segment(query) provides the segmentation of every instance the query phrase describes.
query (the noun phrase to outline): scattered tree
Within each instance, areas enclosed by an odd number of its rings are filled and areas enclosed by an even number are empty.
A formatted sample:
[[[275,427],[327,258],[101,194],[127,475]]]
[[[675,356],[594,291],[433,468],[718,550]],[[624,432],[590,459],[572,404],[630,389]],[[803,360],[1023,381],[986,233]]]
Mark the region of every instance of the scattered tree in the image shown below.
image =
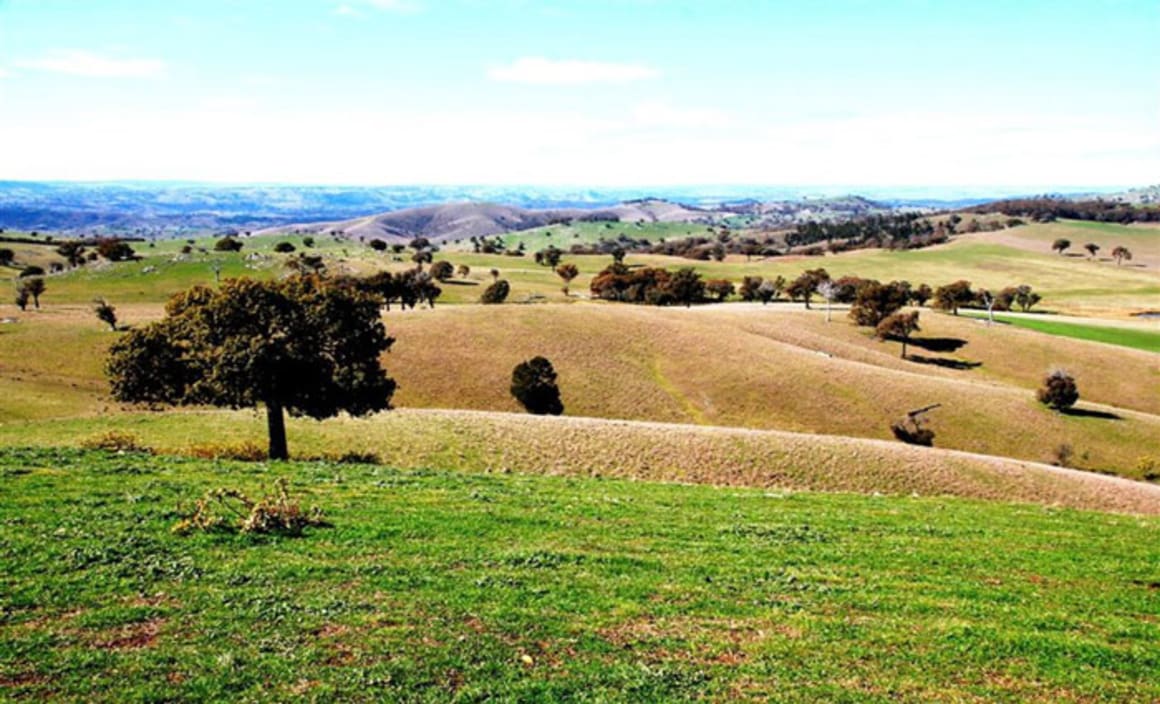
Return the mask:
[[[707,293],[716,297],[717,302],[724,302],[727,298],[735,293],[735,287],[733,283],[725,279],[714,279],[705,282],[704,288]]]
[[[510,285],[506,280],[498,279],[483,292],[480,299],[482,304],[502,304],[506,299],[510,292]]]
[[[954,315],[958,315],[958,307],[970,304],[974,299],[974,295],[971,290],[969,281],[961,280],[940,287],[934,291],[934,307],[950,312]]]
[[[122,240],[115,238],[104,238],[97,241],[95,248],[98,254],[102,257],[110,261],[116,262],[133,260],[138,257],[130,245]]]
[[[933,445],[934,432],[926,424],[926,413],[937,408],[942,404],[933,404],[928,406],[908,412],[905,419],[891,424],[891,431],[897,439],[909,444],[929,447]]]
[[[918,323],[919,311],[907,312],[896,312],[889,315],[880,321],[876,327],[876,334],[879,339],[885,340],[889,339],[902,342],[901,358],[906,359],[907,346],[912,333],[920,330]]]
[[[46,286],[43,278],[39,277],[28,278],[20,287],[25,290],[28,296],[32,298],[34,306],[38,311],[40,307],[39,302],[40,296],[44,294],[46,290]]]
[[[826,302],[826,322],[829,323],[832,319],[832,305],[835,299],[838,297],[840,288],[838,284],[832,280],[827,279],[818,284],[816,291]]]
[[[786,292],[793,301],[803,300],[806,309],[810,309],[810,301],[812,296],[822,282],[830,279],[828,272],[822,268],[805,271],[793,282],[786,288]]]
[[[1123,260],[1132,261],[1132,254],[1130,250],[1123,246],[1118,246],[1113,249],[1112,254],[1118,265],[1121,265]]]
[[[490,268],[489,273],[493,279],[493,282],[498,282],[500,274],[500,271],[496,268]]]
[[[286,254],[293,253],[297,248],[290,242],[286,241],[282,241],[275,244],[273,251],[277,253]]]
[[[557,375],[550,361],[540,355],[515,366],[513,370],[510,391],[519,403],[530,413],[538,415],[561,415],[564,409],[556,381]]]
[[[214,250],[222,252],[238,252],[243,248],[244,243],[232,236],[228,236],[228,235],[216,241],[214,245]]]
[[[685,267],[680,269],[672,275],[668,283],[667,292],[672,298],[674,302],[689,307],[694,303],[699,303],[704,299],[706,287],[699,274],[692,267]]]
[[[565,263],[556,267],[556,273],[564,282],[563,293],[568,296],[571,282],[579,275],[579,271],[575,264],[569,263]]]
[[[848,316],[859,326],[875,327],[883,320],[906,305],[910,296],[909,285],[901,282],[892,282],[884,284],[874,280],[861,281],[855,290],[854,299]]]
[[[1100,245],[1093,243],[1085,243],[1084,248],[1089,252],[1090,258],[1094,258],[1100,249]]]
[[[315,245],[315,238],[311,236],[305,236],[302,241],[304,247],[309,248],[313,248]]]
[[[471,269],[468,265],[464,264],[459,264],[456,270],[457,276],[462,279],[466,279],[470,274]]]
[[[1040,295],[1032,290],[1031,286],[1023,284],[1015,288],[1014,302],[1021,308],[1022,312],[1028,312],[1031,307],[1042,300]]]
[[[112,346],[106,365],[114,398],[123,402],[172,405],[189,404],[239,408],[266,407],[270,459],[288,459],[284,413],[323,419],[344,411],[357,416],[389,408],[396,384],[382,369],[379,358],[395,341],[387,336],[380,319],[378,299],[351,287],[338,286],[317,277],[293,277],[280,281],[228,280],[217,290],[199,286],[174,296],[167,305],[165,319],[130,332]]]
[[[45,271],[43,267],[36,265],[28,265],[23,268],[19,274],[19,278],[40,277],[45,275]]]
[[[117,331],[117,317],[115,307],[102,298],[94,300],[94,312],[99,320],[108,325],[111,331]]]
[[[429,270],[432,277],[440,281],[445,281],[453,277],[454,271],[454,266],[448,261],[442,260],[433,264]]]
[[[924,283],[910,290],[910,302],[919,307],[925,306],[927,302],[933,295],[933,289],[928,285]]]
[[[15,259],[15,254],[14,250],[7,248],[0,248],[0,266],[12,266]]]
[[[384,252],[388,247],[388,243],[381,239],[375,238],[370,241],[369,245],[371,249],[377,252]],[[401,245],[399,245],[400,249],[399,250],[400,252],[405,248]]]
[[[1040,402],[1058,411],[1063,411],[1073,406],[1079,400],[1079,392],[1074,378],[1066,371],[1062,369],[1054,369],[1045,378],[1042,387],[1038,390],[1037,397]]]
[[[1057,238],[1052,244],[1052,250],[1057,252],[1062,255],[1071,245],[1070,239],[1062,238]]]
[[[86,250],[82,242],[78,240],[71,240],[62,243],[56,248],[56,252],[65,259],[70,267],[75,268],[83,265],[85,261]]]
[[[30,298],[30,294],[26,286],[22,285],[17,287],[17,288],[14,300],[15,305],[17,305],[21,311],[26,311]]]

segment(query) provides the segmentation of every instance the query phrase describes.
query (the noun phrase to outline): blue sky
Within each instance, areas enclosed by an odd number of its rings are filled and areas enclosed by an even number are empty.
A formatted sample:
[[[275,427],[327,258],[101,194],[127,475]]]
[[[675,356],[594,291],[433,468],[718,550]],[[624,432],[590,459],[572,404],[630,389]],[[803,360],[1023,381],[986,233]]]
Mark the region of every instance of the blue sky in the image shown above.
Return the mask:
[[[1018,2],[909,0],[782,2],[623,0],[281,0],[115,1],[107,0],[0,0],[0,179],[158,179],[367,184],[450,183],[618,186],[716,184],[1000,185],[1029,187],[1117,186],[1160,182],[1160,0]]]

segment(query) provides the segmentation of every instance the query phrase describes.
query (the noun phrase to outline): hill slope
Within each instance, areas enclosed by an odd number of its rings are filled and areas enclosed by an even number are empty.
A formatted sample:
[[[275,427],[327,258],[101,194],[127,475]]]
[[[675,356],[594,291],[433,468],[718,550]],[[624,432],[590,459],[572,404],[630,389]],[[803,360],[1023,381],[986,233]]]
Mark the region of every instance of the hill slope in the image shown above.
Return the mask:
[[[1153,701],[1158,697],[1157,520],[961,500],[802,494],[586,479],[480,475],[313,462],[272,465],[187,461],[148,456],[0,449],[0,512],[8,526],[0,553],[5,617],[0,622],[0,698],[62,701],[450,701],[782,701],[786,702]],[[292,496],[323,509],[334,528],[309,529],[302,538],[216,534],[174,535],[172,525],[194,500],[222,484],[259,496],[276,476],[290,479]]]

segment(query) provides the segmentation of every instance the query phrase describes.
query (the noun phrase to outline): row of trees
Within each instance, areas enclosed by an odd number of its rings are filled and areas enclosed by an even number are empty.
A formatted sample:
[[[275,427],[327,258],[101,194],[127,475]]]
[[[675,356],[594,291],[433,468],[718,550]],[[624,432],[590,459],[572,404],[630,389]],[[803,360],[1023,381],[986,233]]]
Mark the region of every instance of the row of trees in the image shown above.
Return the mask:
[[[1013,216],[1027,217],[1039,222],[1050,222],[1060,218],[1077,220],[1120,223],[1125,224],[1136,222],[1160,222],[1160,208],[1153,206],[1143,207],[1117,201],[1095,200],[1075,201],[1051,197],[1012,199],[985,204],[975,207],[973,212],[984,213],[1002,213]]]
[[[1111,255],[1116,261],[1118,266],[1125,260],[1131,261],[1132,257],[1131,251],[1126,247],[1119,245],[1112,249]],[[1072,246],[1072,242],[1066,238],[1056,238],[1051,245],[1052,250],[1062,255]],[[1102,247],[1098,244],[1089,242],[1083,245],[1083,249],[1087,250],[1090,258],[1094,259]]]
[[[630,268],[619,262],[615,262],[595,276],[590,285],[592,296],[604,300],[663,306],[676,305],[690,306],[705,301],[706,285],[699,273],[688,267],[671,272],[666,269],[650,267]]]

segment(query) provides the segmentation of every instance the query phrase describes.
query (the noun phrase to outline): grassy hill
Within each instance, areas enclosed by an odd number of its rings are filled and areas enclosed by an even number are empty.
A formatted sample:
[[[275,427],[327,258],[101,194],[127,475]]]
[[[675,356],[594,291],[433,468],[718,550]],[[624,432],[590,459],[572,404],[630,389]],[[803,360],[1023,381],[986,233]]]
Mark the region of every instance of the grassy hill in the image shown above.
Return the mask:
[[[911,409],[942,402],[932,416],[937,446],[1040,462],[1053,461],[1059,445],[1071,445],[1076,466],[1139,478],[1141,457],[1160,458],[1160,370],[1152,353],[1050,336],[1006,326],[987,327],[975,320],[925,312],[914,352],[922,361],[898,359],[898,344],[877,342],[838,315],[828,324],[823,313],[744,305],[675,309],[586,304],[567,306],[452,306],[386,314],[387,328],[399,340],[383,362],[400,385],[395,401],[401,408],[459,408],[492,411],[519,411],[508,391],[511,369],[518,362],[540,353],[555,362],[568,415],[779,430],[883,439],[890,438],[889,424]],[[0,383],[7,395],[0,420],[10,424],[2,433],[17,443],[24,432],[18,423],[73,416],[98,416],[96,425],[113,423],[118,409],[107,401],[101,366],[104,350],[116,336],[102,329],[88,309],[54,307],[0,329]],[[1047,369],[1065,366],[1078,378],[1083,399],[1076,414],[1064,416],[1041,407],[1032,395]],[[132,306],[121,311],[126,322],[139,323],[160,315],[156,306]],[[96,431],[92,424],[74,440]]]
[[[258,699],[605,701],[609,700],[954,701],[1147,701],[1157,699],[1157,541],[1142,538],[1160,529],[1155,520],[966,500],[803,494],[603,480],[478,475],[321,463],[294,463],[276,467],[125,455],[7,449],[0,451],[0,510],[13,530],[0,537],[3,617],[0,621],[0,689],[5,697],[62,701]],[[169,528],[205,490],[226,485],[259,496],[279,475],[291,478],[293,494],[323,509],[334,528],[311,529],[301,538],[173,534]]]

